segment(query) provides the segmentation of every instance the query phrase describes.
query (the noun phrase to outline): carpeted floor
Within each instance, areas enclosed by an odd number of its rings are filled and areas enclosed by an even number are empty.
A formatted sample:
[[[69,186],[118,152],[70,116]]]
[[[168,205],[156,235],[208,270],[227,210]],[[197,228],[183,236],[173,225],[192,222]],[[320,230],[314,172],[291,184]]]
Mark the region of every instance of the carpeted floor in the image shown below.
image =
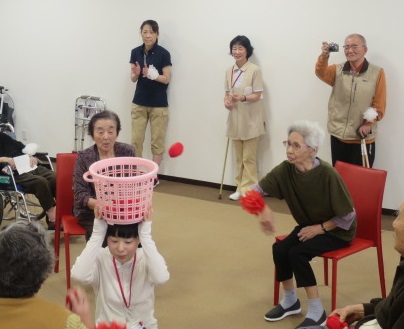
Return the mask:
[[[255,217],[246,213],[234,202],[227,199],[230,191],[223,191],[222,201],[218,199],[218,191],[210,188],[194,187],[170,182],[162,181],[155,191],[153,199],[154,213],[152,234],[159,250],[166,260],[171,276],[168,283],[156,288],[156,315],[161,329],[190,329],[221,328],[242,329],[247,328],[264,329],[288,329],[293,328],[302,321],[307,308],[304,290],[297,290],[302,302],[302,315],[289,317],[279,322],[271,323],[265,321],[262,316],[272,307],[274,266],[271,257],[271,246],[274,240],[273,236],[266,236],[260,230]],[[375,249],[371,249],[353,256],[346,260],[340,262],[338,274],[338,305],[363,302],[380,295]],[[61,271],[51,275],[39,293],[43,296],[63,305],[65,292],[64,244],[62,240],[61,259]],[[382,235],[384,247],[386,283],[389,290],[399,258],[398,254],[393,248],[393,234],[389,231],[383,231]],[[277,212],[276,220],[277,234],[284,234],[290,232],[294,222],[283,203],[270,199],[268,201]],[[323,285],[322,271],[323,265],[322,260],[314,259],[312,264],[318,279],[320,293],[327,312],[330,308],[330,288]],[[84,246],[84,238],[76,237],[71,239],[71,258],[73,262]],[[93,303],[91,288],[87,290]]]
[[[166,180],[159,180],[161,182],[155,190],[157,192],[189,197],[207,201],[217,202],[223,204],[238,206],[240,204],[236,201],[229,200],[229,195],[235,191],[222,190],[220,194],[220,190],[221,189],[175,182]],[[291,214],[285,202],[274,198],[267,197],[266,199],[268,204],[275,212],[286,214]],[[382,215],[382,230],[392,230],[392,223],[396,217],[388,215]]]

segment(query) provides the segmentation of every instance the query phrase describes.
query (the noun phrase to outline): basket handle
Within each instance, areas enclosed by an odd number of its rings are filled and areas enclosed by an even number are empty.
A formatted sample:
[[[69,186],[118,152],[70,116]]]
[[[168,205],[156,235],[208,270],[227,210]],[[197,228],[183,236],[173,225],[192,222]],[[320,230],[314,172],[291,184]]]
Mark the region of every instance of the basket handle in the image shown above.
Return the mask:
[[[84,180],[88,182],[94,183],[96,181],[91,177],[92,178],[88,177],[92,175],[91,174],[90,171],[88,171],[84,173],[83,176]]]

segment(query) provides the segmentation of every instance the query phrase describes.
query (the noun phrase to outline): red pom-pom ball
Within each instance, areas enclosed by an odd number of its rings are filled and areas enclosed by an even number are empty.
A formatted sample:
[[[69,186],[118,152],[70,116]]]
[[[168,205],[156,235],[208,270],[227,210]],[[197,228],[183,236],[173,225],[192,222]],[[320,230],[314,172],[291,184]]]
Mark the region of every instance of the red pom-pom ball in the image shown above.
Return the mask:
[[[173,144],[172,144],[168,152],[170,157],[177,157],[183,153],[184,147],[182,143],[178,142],[177,142]]]
[[[262,196],[259,192],[254,190],[247,191],[245,196],[241,198],[239,202],[244,210],[251,214],[255,214],[256,215],[263,211],[265,207],[265,202]]]
[[[330,329],[342,329],[349,326],[348,325],[346,322],[341,322],[339,316],[337,315],[332,315],[328,317],[326,321],[326,326]]]
[[[105,323],[101,323],[97,325],[94,329],[127,329],[127,326],[125,324],[121,324],[116,322],[113,322],[109,324]]]

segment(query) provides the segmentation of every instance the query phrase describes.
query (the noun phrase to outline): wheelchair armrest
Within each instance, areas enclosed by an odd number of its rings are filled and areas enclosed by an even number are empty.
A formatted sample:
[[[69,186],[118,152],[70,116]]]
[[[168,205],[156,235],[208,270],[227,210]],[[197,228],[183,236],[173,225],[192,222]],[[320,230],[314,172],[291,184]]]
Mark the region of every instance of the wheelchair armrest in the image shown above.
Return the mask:
[[[34,155],[37,157],[45,157],[49,154],[46,152],[38,152]]]
[[[0,162],[0,170],[7,166],[9,164],[6,162]]]
[[[52,170],[53,170],[53,167],[52,162],[47,152],[38,152],[34,155],[38,160],[38,165],[40,165]]]
[[[16,183],[15,183],[13,171],[10,165],[6,162],[1,162],[0,165],[0,189],[2,190],[4,189],[6,190],[13,189],[13,187],[16,191]]]

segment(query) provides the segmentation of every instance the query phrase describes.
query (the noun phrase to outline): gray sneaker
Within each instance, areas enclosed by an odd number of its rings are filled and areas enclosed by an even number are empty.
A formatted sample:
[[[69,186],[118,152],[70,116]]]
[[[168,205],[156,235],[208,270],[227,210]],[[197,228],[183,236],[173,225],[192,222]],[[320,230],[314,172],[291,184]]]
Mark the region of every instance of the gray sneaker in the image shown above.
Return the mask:
[[[297,314],[301,312],[301,308],[299,298],[292,306],[286,309],[283,308],[280,304],[275,307],[266,313],[264,317],[266,321],[278,321],[290,315]]]
[[[305,318],[303,322],[296,327],[295,329],[318,329],[327,328],[325,325],[327,318],[325,311],[324,311],[320,319],[317,321],[314,320],[309,318]]]

